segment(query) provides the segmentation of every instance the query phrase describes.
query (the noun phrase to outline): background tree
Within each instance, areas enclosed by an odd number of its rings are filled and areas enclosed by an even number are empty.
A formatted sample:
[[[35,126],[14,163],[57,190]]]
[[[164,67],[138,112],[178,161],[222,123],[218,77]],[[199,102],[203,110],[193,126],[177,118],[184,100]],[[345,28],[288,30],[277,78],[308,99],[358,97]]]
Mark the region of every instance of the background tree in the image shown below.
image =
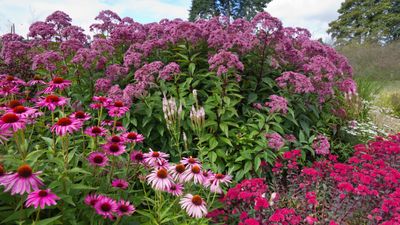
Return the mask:
[[[400,0],[345,0],[338,11],[340,15],[338,19],[330,23],[328,33],[330,33],[337,44],[341,44],[349,42],[366,43],[364,42],[387,43],[400,39]]]
[[[263,11],[267,4],[273,0],[192,0],[192,5],[190,11],[189,20],[193,21],[197,19],[202,18],[206,19],[211,17],[216,16],[222,15],[234,18],[245,18],[250,19],[255,16],[258,12]]]

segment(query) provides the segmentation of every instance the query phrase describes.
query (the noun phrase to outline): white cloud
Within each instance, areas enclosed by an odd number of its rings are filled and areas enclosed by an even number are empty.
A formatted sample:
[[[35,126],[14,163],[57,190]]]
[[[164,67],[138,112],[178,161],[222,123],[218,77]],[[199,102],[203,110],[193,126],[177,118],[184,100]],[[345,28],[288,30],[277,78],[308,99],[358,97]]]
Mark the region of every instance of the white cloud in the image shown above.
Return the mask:
[[[284,26],[297,27],[301,27],[306,28],[310,31],[314,38],[321,38],[325,39],[328,38],[328,34],[326,32],[329,22],[337,19],[338,15],[337,11],[344,0],[273,0],[267,7],[266,11],[267,11],[273,16],[278,18],[282,20]]]

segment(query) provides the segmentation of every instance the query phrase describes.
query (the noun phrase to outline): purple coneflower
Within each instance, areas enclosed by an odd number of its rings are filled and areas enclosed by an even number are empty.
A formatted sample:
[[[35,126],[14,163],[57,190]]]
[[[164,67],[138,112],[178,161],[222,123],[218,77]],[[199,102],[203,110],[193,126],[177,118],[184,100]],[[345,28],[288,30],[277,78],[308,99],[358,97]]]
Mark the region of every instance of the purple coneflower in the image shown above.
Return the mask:
[[[189,216],[197,218],[201,218],[205,216],[207,214],[207,210],[205,201],[198,195],[194,195],[194,196],[190,194],[186,194],[180,201],[180,202],[182,209],[186,210]]]
[[[57,89],[62,90],[66,89],[67,88],[71,85],[71,81],[63,79],[64,78],[59,77],[55,77],[48,83],[48,87],[44,90],[44,93],[50,93]]]
[[[202,173],[203,175],[203,181],[202,185],[205,187],[208,187],[211,183],[211,178],[215,175],[209,170],[205,171],[204,169]]]
[[[169,167],[169,172],[170,172],[173,179],[177,181],[182,181],[184,177],[183,176],[184,173],[186,169],[184,165],[182,164],[177,164]]]
[[[63,117],[58,120],[57,123],[52,126],[51,131],[56,133],[57,135],[62,136],[66,135],[68,133],[72,134],[73,132],[77,131],[81,128],[82,124],[80,121],[73,119],[71,119],[67,117]]]
[[[191,168],[196,165],[197,166],[201,168],[201,166],[200,162],[197,158],[193,158],[191,155],[189,158],[183,157],[183,160],[182,158],[181,163],[190,168]]]
[[[118,144],[123,144],[125,143],[125,139],[123,137],[115,135],[108,137],[107,140],[108,142]]]
[[[144,163],[144,153],[143,155],[142,151],[132,151],[130,155],[130,160],[135,163]]]
[[[167,154],[162,152],[154,151],[151,149],[150,148],[150,152],[144,154],[144,162],[149,165],[153,166],[157,166],[158,163],[161,163],[162,160],[167,158],[170,156]]]
[[[3,130],[7,130],[11,128],[14,132],[15,132],[26,127],[26,120],[25,118],[14,113],[7,113],[3,115],[0,120],[0,129]]]
[[[167,170],[162,168],[162,169],[157,170],[153,170],[153,172],[149,175],[147,177],[147,181],[154,189],[163,191],[167,190],[171,187],[173,183],[172,178],[168,172]]]
[[[8,111],[10,113],[14,113],[20,116],[27,117],[28,117],[36,113],[37,111],[36,109],[20,105],[18,106],[17,106],[13,108]]]
[[[44,210],[45,206],[57,205],[56,201],[60,199],[58,196],[53,193],[52,193],[50,189],[46,189],[48,190],[39,190],[29,193],[25,204],[26,207],[29,207],[33,205],[35,209],[39,207]]]
[[[182,184],[178,183],[179,184],[172,184],[170,188],[166,190],[168,191],[167,192],[174,196],[181,196],[183,194],[183,190],[184,188]]]
[[[114,143],[109,143],[105,144],[101,147],[104,149],[107,154],[111,155],[118,156],[122,154],[126,151],[124,145],[122,145]]]
[[[43,186],[43,182],[37,177],[37,175],[42,173],[40,171],[33,173],[32,169],[29,165],[25,164],[18,168],[16,173],[7,174],[1,177],[0,178],[0,185],[4,186],[5,188],[4,192],[10,191],[11,189],[11,195],[18,194],[22,195],[25,193],[29,193],[33,190],[34,191],[39,190],[39,186]]]
[[[94,207],[97,202],[103,197],[102,195],[94,194],[89,194],[85,197],[84,202],[85,204],[89,206]]]
[[[117,204],[116,212],[118,216],[129,216],[133,214],[136,210],[134,206],[128,201],[120,200]]]
[[[108,161],[108,159],[106,155],[100,152],[93,152],[89,154],[88,159],[89,163],[94,166],[103,167],[107,165]]]
[[[182,180],[183,182],[187,182],[193,179],[193,182],[196,184],[203,184],[204,179],[203,174],[200,167],[196,165],[194,165],[190,170],[190,167],[188,171],[187,169],[182,176]]]
[[[46,83],[40,76],[36,75],[35,75],[32,80],[28,81],[28,83],[26,83],[30,86],[33,86],[38,84],[42,84],[45,85]]]
[[[95,203],[94,207],[97,213],[105,218],[113,218],[113,214],[116,213],[117,205],[116,201],[108,197],[104,196],[103,197],[98,199],[99,200]]]
[[[128,188],[129,184],[126,180],[122,179],[116,179],[112,181],[112,186],[117,188],[124,189],[124,190]]]
[[[123,136],[126,140],[127,142],[132,143],[139,143],[143,142],[144,138],[143,135],[139,134],[135,132],[130,132],[123,134]]]
[[[84,133],[88,135],[89,136],[94,137],[105,136],[107,131],[107,130],[102,127],[96,126],[91,126],[93,127],[86,128]]]
[[[220,186],[221,183],[224,184],[232,183],[231,182],[232,177],[230,175],[218,174],[214,174],[210,179],[210,191],[216,193],[222,193],[222,190]]]
[[[108,114],[112,117],[121,117],[130,109],[121,101],[116,101],[112,104],[108,104],[110,105],[106,106],[108,110]]]
[[[50,111],[54,111],[57,106],[63,106],[67,104],[67,99],[63,97],[61,97],[54,95],[49,95],[46,97],[41,97],[37,103],[36,102],[37,106],[42,107],[47,107]]]
[[[79,120],[83,122],[83,121],[87,121],[87,120],[91,119],[91,118],[90,114],[82,111],[77,111],[73,113],[69,116],[69,117],[73,119]]]

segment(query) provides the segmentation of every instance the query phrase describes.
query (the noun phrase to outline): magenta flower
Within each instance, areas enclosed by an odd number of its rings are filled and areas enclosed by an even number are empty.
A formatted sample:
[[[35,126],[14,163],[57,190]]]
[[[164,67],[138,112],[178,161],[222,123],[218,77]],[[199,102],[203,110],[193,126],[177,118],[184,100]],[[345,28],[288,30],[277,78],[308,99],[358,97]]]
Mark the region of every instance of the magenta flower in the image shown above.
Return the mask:
[[[173,184],[172,178],[168,172],[167,170],[162,168],[162,169],[157,170],[153,170],[153,172],[149,175],[147,177],[147,181],[154,189],[164,191],[164,190],[168,190]]]
[[[108,137],[107,140],[108,142],[118,144],[123,144],[125,143],[125,139],[122,137],[115,135]]]
[[[228,185],[226,184],[231,183],[232,177],[233,176],[221,174],[214,174],[210,179],[210,191],[212,192],[221,194],[222,192],[222,190],[220,186],[222,184]]]
[[[28,81],[28,86],[32,86],[40,84],[45,85],[46,83],[42,78],[36,75],[35,75],[32,80]]]
[[[183,164],[178,164],[176,165],[170,166],[169,168],[169,172],[170,172],[173,179],[177,181],[182,181],[184,177],[184,173],[186,169],[185,165]]]
[[[63,79],[64,78],[59,77],[55,77],[48,83],[48,87],[44,90],[44,93],[52,93],[55,89],[63,90],[67,88],[71,85],[71,81]]]
[[[142,152],[140,151],[132,151],[130,155],[130,160],[135,163],[144,163],[144,156]]]
[[[73,113],[69,116],[72,119],[78,120],[82,122],[86,121],[90,119],[91,119],[91,118],[90,114],[82,111],[77,111]]]
[[[122,154],[126,151],[124,145],[122,145],[114,143],[106,143],[108,144],[104,144],[102,147],[107,154],[111,155],[118,156]]]
[[[129,184],[126,180],[120,179],[116,179],[112,181],[112,186],[117,188],[124,189],[124,190],[128,188]]]
[[[35,209],[39,207],[44,210],[45,206],[57,205],[56,201],[61,199],[58,196],[53,193],[52,193],[50,189],[46,189],[48,190],[39,190],[29,193],[25,204],[26,207],[29,207],[33,205]]]
[[[16,173],[11,174],[7,174],[1,177],[0,178],[0,185],[4,186],[5,188],[4,192],[10,191],[11,189],[11,195],[18,194],[22,195],[25,193],[29,193],[33,191],[39,190],[39,186],[43,186],[43,182],[36,176],[41,173],[41,171],[33,173],[32,169],[29,165],[25,164],[26,165],[23,165],[18,168]]]
[[[20,105],[13,108],[8,111],[10,113],[14,113],[18,115],[19,116],[25,117],[29,117],[35,115],[37,112],[37,110],[33,108],[27,107]]]
[[[207,210],[205,201],[198,195],[194,195],[194,196],[190,194],[186,194],[180,201],[180,202],[182,209],[186,210],[187,214],[192,217],[196,218],[200,218],[204,217],[207,213]]]
[[[123,136],[126,140],[127,142],[132,143],[139,143],[143,142],[144,138],[143,135],[139,134],[135,132],[130,132],[123,134]]]
[[[102,127],[96,126],[92,126],[94,127],[90,127],[86,129],[84,133],[88,135],[89,136],[94,137],[105,136],[107,131],[107,130]]]
[[[97,199],[99,200],[95,203],[94,207],[97,213],[105,218],[109,218],[111,219],[115,216],[112,214],[116,213],[117,208],[117,204],[116,201],[108,197],[102,196],[104,197]]]
[[[85,204],[89,206],[94,207],[97,202],[102,198],[104,197],[102,195],[94,194],[89,194],[85,197],[84,202]]]
[[[57,122],[57,123],[52,126],[51,131],[56,133],[57,135],[62,136],[66,135],[68,133],[72,134],[73,132],[77,131],[81,128],[82,124],[77,120],[71,119],[67,117],[63,117],[65,118],[60,118]]]
[[[89,154],[88,159],[89,163],[93,166],[103,167],[107,165],[108,161],[108,160],[107,156],[103,153],[99,152],[93,152]]]
[[[186,167],[191,168],[196,165],[197,166],[201,168],[201,164],[200,162],[197,158],[193,158],[191,155],[189,158],[183,157],[183,158],[180,162],[186,166]]]
[[[94,96],[92,99],[95,103],[90,104],[90,107],[94,109],[99,109],[99,108],[108,106],[112,101],[111,99],[103,96]]]
[[[7,130],[11,128],[14,132],[15,132],[26,127],[26,120],[25,118],[14,113],[7,113],[3,115],[0,120],[0,130]]]
[[[162,160],[167,158],[170,156],[167,154],[162,152],[154,151],[151,148],[149,153],[145,153],[144,156],[145,159],[144,160],[145,163],[152,166],[156,166],[160,163],[162,163]]]
[[[181,196],[183,193],[183,189],[184,189],[183,185],[178,183],[179,184],[172,184],[170,188],[166,190],[168,191],[167,192],[174,196]]]
[[[196,184],[203,184],[204,179],[202,171],[200,166],[195,165],[191,167],[193,168],[189,168],[189,170],[186,170],[182,176],[182,182],[187,182],[192,180],[193,178],[193,182]]]
[[[54,111],[56,107],[61,106],[63,106],[67,104],[67,99],[63,97],[55,96],[57,95],[48,95],[48,96],[44,98],[42,96],[40,99],[36,104],[40,107],[47,107],[50,111]]]
[[[326,136],[319,134],[315,139],[312,145],[312,147],[315,151],[316,154],[321,155],[328,155],[330,152],[330,144],[328,139]]]
[[[116,212],[118,216],[129,216],[133,214],[136,210],[134,206],[128,201],[120,200],[117,204]]]
[[[115,101],[114,103],[107,106],[106,106],[108,110],[108,114],[112,117],[121,117],[130,109],[121,101]]]

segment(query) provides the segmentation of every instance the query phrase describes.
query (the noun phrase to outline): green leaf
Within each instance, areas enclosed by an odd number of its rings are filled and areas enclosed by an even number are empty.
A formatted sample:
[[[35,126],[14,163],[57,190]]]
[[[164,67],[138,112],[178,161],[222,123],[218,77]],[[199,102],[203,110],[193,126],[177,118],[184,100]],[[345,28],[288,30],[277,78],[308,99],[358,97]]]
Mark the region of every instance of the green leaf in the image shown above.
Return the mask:
[[[220,125],[219,125],[221,129],[224,133],[226,137],[229,137],[229,129],[227,124],[225,123],[220,123]]]
[[[214,163],[215,162],[217,158],[217,154],[214,152],[209,152],[209,156],[211,163]]]
[[[188,70],[189,68],[189,72],[192,76],[194,74],[196,67],[197,66],[193,63],[190,63],[189,66]]]
[[[211,150],[217,147],[218,145],[218,143],[215,137],[211,137],[209,140],[209,149]]]
[[[62,215],[58,215],[60,216],[57,216],[41,220],[36,223],[38,225],[46,225],[51,223],[54,222],[60,218],[61,218]]]
[[[72,184],[71,187],[72,189],[79,190],[95,190],[99,188],[97,187],[92,187],[82,184]]]
[[[67,172],[71,173],[79,173],[91,175],[91,173],[81,168],[75,167],[76,168],[73,168]]]
[[[254,160],[254,170],[257,171],[258,171],[259,168],[261,164],[261,160],[259,156],[256,156]]]

